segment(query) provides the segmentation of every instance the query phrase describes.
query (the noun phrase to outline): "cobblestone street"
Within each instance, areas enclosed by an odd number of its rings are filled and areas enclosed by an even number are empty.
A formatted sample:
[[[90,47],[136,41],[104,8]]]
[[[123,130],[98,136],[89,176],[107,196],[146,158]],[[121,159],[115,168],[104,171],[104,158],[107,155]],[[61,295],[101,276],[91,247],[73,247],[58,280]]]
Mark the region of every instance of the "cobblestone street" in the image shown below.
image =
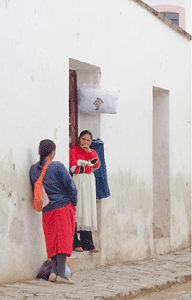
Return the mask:
[[[172,286],[168,289],[163,290],[161,291],[153,292],[148,294],[142,295],[142,293],[137,297],[133,299],[138,300],[191,300],[191,281],[190,281],[186,283],[177,284]]]
[[[157,257],[159,258],[141,261],[129,262],[101,268],[97,269],[77,271],[72,277],[75,282],[75,285],[69,285],[52,283],[42,280],[33,280],[21,283],[5,284],[0,285],[0,300],[11,300],[15,299],[20,300],[32,299],[47,300],[70,299],[81,299],[86,300],[99,299],[131,299],[131,296],[135,296],[138,295],[136,299],[139,300],[147,291],[154,292],[161,289],[169,288],[175,283],[189,281],[191,273],[191,257],[190,250],[189,248],[182,251]],[[175,300],[189,299],[190,293],[183,294],[181,290],[180,298],[173,298]],[[144,298],[142,299],[151,299],[158,300],[158,298]],[[171,299],[171,298],[159,298],[160,299]]]
[[[161,256],[157,259],[153,259],[141,261],[129,262],[101,268],[97,269],[77,271],[73,276],[73,280],[75,281],[75,285],[68,285],[52,283],[42,280],[32,280],[26,282],[0,285],[0,299],[5,300],[18,299],[16,300],[37,299],[42,300],[71,299],[82,299],[86,300],[97,299],[131,299],[131,295],[138,295],[138,300],[141,299],[141,295],[148,290],[155,291],[158,289],[169,287],[175,283],[189,281],[191,272],[191,260],[190,249],[185,249],[185,250],[178,252]],[[190,293],[187,294],[181,293],[178,298],[171,298],[175,300],[189,299]],[[159,298],[161,299],[172,299],[170,298]],[[154,299],[152,298],[142,298],[145,299]],[[158,298],[153,298],[157,300]]]

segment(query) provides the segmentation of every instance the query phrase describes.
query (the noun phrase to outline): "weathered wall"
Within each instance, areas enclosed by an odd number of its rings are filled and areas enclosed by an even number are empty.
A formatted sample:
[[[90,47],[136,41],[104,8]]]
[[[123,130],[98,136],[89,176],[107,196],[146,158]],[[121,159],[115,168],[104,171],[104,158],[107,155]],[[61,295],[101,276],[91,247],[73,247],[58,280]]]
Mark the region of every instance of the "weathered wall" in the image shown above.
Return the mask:
[[[61,53],[61,49],[55,46],[61,35],[55,16],[51,11],[51,2],[45,3],[18,1],[5,1],[0,3],[1,34],[2,38],[0,75],[1,79],[1,101],[0,124],[1,147],[0,152],[0,226],[0,247],[1,259],[0,263],[1,273],[0,282],[20,280],[30,278],[36,274],[41,263],[46,257],[44,238],[41,225],[41,215],[32,210],[31,203],[32,199],[29,181],[29,168],[31,164],[38,160],[38,144],[41,139],[50,138],[57,143],[57,159],[68,165],[68,58]],[[55,22],[55,30],[52,23]]]
[[[1,276],[1,282],[20,280],[34,277],[40,264],[46,257],[44,239],[41,226],[41,216],[31,208],[31,193],[28,175],[30,165],[38,160],[38,144],[41,139],[48,138],[53,139],[57,146],[56,159],[68,166],[68,92],[69,80],[68,75],[70,67],[77,69],[79,83],[100,83],[107,86],[116,86],[121,89],[117,115],[101,115],[94,118],[80,114],[80,131],[85,126],[92,130],[95,138],[100,137],[105,143],[106,159],[110,187],[112,195],[109,199],[103,199],[99,204],[99,240],[101,247],[100,264],[126,260],[143,258],[155,253],[153,234],[153,175],[152,171],[153,119],[153,86],[169,91],[170,171],[171,237],[169,241],[169,251],[188,244],[190,209],[190,80],[190,43],[188,39],[164,24],[152,14],[132,1],[82,0],[32,1],[16,0],[1,2],[0,18],[3,25],[0,30],[3,41],[0,51],[1,63],[0,73],[1,77],[1,98],[0,127],[2,145],[0,152],[0,230]],[[162,247],[162,252],[168,249]]]
[[[130,238],[133,248],[138,249],[142,243],[144,254],[162,252],[170,249],[170,244],[162,249],[156,249],[156,241],[152,241],[152,224],[151,220],[153,203],[152,194],[153,179],[152,168],[152,130],[153,126],[152,119],[153,102],[152,87],[158,87],[169,91],[169,152],[170,186],[170,200],[171,214],[170,218],[171,242],[172,249],[188,243],[190,222],[186,221],[182,224],[182,217],[189,220],[190,210],[184,210],[190,207],[190,94],[190,51],[189,42],[156,19],[141,7],[137,9],[129,15],[133,4],[131,2],[128,10],[124,7],[113,7],[109,13],[109,20],[116,9],[116,18],[111,27],[111,32],[108,36],[108,41],[116,40],[120,41],[111,50],[107,61],[111,61],[115,56],[115,65],[118,71],[114,74],[109,62],[107,76],[102,69],[103,81],[106,85],[111,84],[119,86],[121,91],[119,106],[119,113],[116,117],[112,116],[102,116],[101,135],[106,144],[106,155],[112,191],[112,196],[118,190],[113,187],[119,187],[119,191],[123,192],[122,181],[117,176],[114,181],[114,176],[119,169],[121,179],[128,169],[134,179],[134,185],[143,197],[141,202],[148,207],[149,220],[145,215],[143,210],[139,211],[141,203],[133,193],[125,192],[126,201],[135,203],[135,208],[139,213],[140,222],[133,222],[138,229],[143,219],[145,220],[143,227],[149,236],[148,251],[143,245],[145,239],[143,234],[139,244],[134,238]],[[181,186],[185,189],[175,197],[176,184],[180,171],[183,173]],[[116,26],[124,16],[127,21],[127,26],[119,32]],[[179,48],[183,58],[189,57],[185,67],[179,57]],[[128,43],[126,48],[124,43],[126,31],[129,31]],[[127,255],[128,260],[137,257],[137,249],[131,256]],[[114,236],[120,235],[120,226],[113,232]],[[178,202],[182,203],[181,217],[178,208]],[[121,56],[116,56],[117,50],[121,48]],[[178,217],[181,220],[177,224],[173,223]],[[145,190],[140,183],[145,182]],[[137,21],[142,19],[143,26]],[[155,26],[150,26],[153,19]],[[123,71],[127,74],[120,77]],[[131,191],[129,186],[125,185],[127,189]],[[154,41],[150,44],[151,36]],[[184,88],[186,83],[189,88]],[[107,126],[109,131],[104,130]],[[186,142],[187,148],[183,147]],[[116,205],[115,210],[119,211]],[[122,65],[122,56],[124,59]]]

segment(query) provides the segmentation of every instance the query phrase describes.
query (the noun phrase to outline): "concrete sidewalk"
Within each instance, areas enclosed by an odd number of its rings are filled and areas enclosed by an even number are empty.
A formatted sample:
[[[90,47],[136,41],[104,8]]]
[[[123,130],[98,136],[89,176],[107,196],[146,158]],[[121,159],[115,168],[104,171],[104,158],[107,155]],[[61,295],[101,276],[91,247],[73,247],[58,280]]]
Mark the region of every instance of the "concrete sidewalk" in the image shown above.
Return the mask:
[[[15,299],[19,300],[42,299],[40,300],[77,299],[90,300],[95,299],[99,300],[104,299],[110,300],[115,299],[130,299],[132,295],[137,295],[143,290],[147,289],[152,290],[161,289],[178,282],[182,282],[190,280],[191,272],[191,257],[190,248],[174,253],[160,256],[156,259],[153,259],[141,261],[129,262],[101,268],[97,269],[77,271],[72,278],[75,282],[75,285],[69,285],[52,283],[42,280],[33,280],[21,283],[6,284],[0,285],[0,300],[11,300]]]

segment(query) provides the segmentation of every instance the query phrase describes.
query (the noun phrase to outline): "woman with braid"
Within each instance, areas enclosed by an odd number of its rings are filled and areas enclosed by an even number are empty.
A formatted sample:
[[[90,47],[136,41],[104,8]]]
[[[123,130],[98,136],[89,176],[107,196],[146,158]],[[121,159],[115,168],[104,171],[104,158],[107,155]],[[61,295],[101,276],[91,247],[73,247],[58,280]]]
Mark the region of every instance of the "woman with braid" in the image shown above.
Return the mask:
[[[55,155],[56,146],[52,140],[41,140],[39,147],[40,161],[30,167],[30,177],[32,188],[34,190],[34,184],[39,177],[42,169],[47,160],[52,160],[46,171],[43,181],[43,185],[51,203],[42,209],[42,220],[48,258],[51,258],[51,273],[49,277],[49,281],[55,281],[58,283],[64,283],[73,284],[73,281],[65,276],[65,271],[66,257],[71,255],[73,248],[73,238],[75,231],[75,216],[77,200],[77,190],[74,181],[65,167],[61,162],[52,161]]]
[[[79,140],[79,145],[75,147],[70,149],[70,171],[73,175],[73,178],[77,188],[78,194],[78,201],[76,213],[76,219],[77,225],[73,245],[74,250],[81,252],[84,250],[88,250],[93,253],[97,253],[100,251],[95,248],[92,239],[92,235],[91,230],[97,230],[97,222],[96,199],[96,192],[94,171],[100,166],[100,162],[96,151],[90,148],[92,141],[92,134],[89,130],[85,130],[80,133]],[[77,231],[81,232],[80,233],[80,241],[77,235]]]

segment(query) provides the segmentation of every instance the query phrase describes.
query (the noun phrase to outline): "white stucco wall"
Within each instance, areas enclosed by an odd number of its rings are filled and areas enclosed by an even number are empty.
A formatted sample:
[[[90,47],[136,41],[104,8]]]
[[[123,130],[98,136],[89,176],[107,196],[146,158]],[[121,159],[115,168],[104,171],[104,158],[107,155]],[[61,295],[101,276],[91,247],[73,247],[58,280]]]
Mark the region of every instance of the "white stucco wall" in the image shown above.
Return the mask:
[[[174,11],[179,11],[179,7],[180,8],[184,9],[184,13],[185,17],[182,21],[182,25],[184,20],[184,24],[183,30],[184,29],[191,34],[192,32],[192,2],[189,0],[145,0],[146,3],[159,11],[161,10],[161,8],[173,6],[176,10]],[[179,222],[184,224],[186,221],[186,220],[182,218],[183,212],[183,208],[180,207],[180,205],[175,209],[178,211],[181,209],[182,212],[178,219]],[[192,47],[191,49],[191,75],[192,73]],[[192,85],[192,75],[191,77],[191,87]],[[191,91],[191,100],[192,98],[192,89]],[[173,235],[177,232],[178,228],[175,231],[175,233]],[[192,158],[192,152],[191,154],[191,160]],[[183,14],[181,16],[183,19]]]
[[[146,3],[155,9],[158,9],[159,12],[160,6],[162,6],[164,10],[165,6],[169,7],[170,6],[174,6],[177,10],[180,7],[185,9],[185,18],[184,23],[185,25],[183,29],[185,29],[187,32],[192,33],[191,28],[191,12],[192,14],[191,5],[191,1],[189,0],[145,0],[144,2]]]
[[[0,49],[1,65],[0,71],[1,79],[1,95],[0,130],[2,143],[0,150],[0,224],[1,282],[5,282],[32,278],[36,273],[40,264],[46,257],[44,239],[41,226],[41,215],[32,210],[31,203],[32,199],[28,174],[30,165],[38,160],[38,145],[40,140],[46,138],[53,139],[57,146],[56,160],[60,160],[68,167],[68,105],[69,67],[77,69],[79,83],[102,84],[108,86],[116,86],[120,88],[118,114],[93,117],[79,114],[80,129],[87,125],[93,132],[95,138],[99,137],[105,142],[106,160],[110,187],[112,196],[99,202],[99,219],[101,255],[100,264],[143,258],[153,254],[157,251],[153,237],[153,177],[152,170],[153,134],[153,87],[161,88],[169,91],[170,165],[170,238],[168,244],[162,251],[173,250],[188,243],[190,224],[190,69],[190,43],[188,39],[164,24],[152,14],[132,1],[83,0],[31,1],[17,0],[1,2],[0,6],[1,34],[3,43]]]

